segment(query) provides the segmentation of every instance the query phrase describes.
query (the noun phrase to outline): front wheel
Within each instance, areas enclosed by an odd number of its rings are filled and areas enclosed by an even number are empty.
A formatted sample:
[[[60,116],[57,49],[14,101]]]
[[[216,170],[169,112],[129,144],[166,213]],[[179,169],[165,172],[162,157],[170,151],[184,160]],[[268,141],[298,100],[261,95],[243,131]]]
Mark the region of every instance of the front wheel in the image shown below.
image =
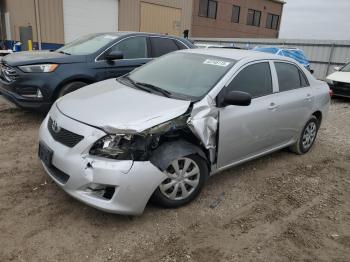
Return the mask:
[[[58,98],[62,97],[67,94],[77,90],[87,85],[87,83],[79,81],[75,81],[67,84],[62,87],[58,95]]]
[[[164,172],[167,176],[167,177],[156,190],[153,194],[151,201],[156,204],[168,208],[174,208],[182,206],[190,202],[197,197],[204,185],[209,172],[205,160],[197,155],[190,155],[188,156],[179,158],[173,161]]]
[[[300,136],[298,140],[294,145],[290,147],[291,151],[297,154],[301,155],[307,153],[312,147],[314,143],[317,136],[318,130],[319,125],[318,120],[315,116],[312,116],[305,125]]]

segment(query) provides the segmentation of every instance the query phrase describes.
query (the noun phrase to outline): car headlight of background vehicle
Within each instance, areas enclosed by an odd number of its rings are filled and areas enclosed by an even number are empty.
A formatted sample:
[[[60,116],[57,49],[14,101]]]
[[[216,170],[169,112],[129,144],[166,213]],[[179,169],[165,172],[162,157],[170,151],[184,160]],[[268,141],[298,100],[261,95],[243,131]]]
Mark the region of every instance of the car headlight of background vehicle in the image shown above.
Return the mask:
[[[55,71],[58,66],[58,64],[40,64],[38,65],[33,65],[19,66],[19,69],[23,71],[23,72],[30,73],[49,73]]]
[[[329,85],[333,85],[334,83],[332,80],[328,79],[326,79],[326,81]]]

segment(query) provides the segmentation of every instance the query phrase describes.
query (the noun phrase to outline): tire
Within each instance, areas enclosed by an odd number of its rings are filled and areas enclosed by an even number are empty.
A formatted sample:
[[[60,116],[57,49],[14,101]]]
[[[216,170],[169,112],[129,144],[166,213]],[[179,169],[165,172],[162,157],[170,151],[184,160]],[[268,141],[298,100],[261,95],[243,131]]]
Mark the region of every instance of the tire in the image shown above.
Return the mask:
[[[307,153],[312,147],[316,139],[318,131],[319,126],[319,122],[317,118],[313,115],[307,122],[304,127],[297,142],[293,145],[290,148],[291,151],[299,155],[301,155]]]
[[[204,159],[197,155],[188,155],[190,156],[182,157],[173,161],[169,166],[165,172],[167,174],[168,178],[162,182],[153,194],[151,198],[151,202],[159,206],[166,208],[176,208],[183,206],[187,204],[196,198],[202,189],[206,181],[209,174],[207,163]],[[178,168],[180,175],[177,175],[175,171],[174,164],[176,167],[176,163],[178,163]],[[185,173],[181,173],[184,168],[186,163],[189,163]],[[183,187],[187,192],[189,194],[183,194]],[[189,175],[186,179],[186,174]]]
[[[58,94],[58,96],[57,98],[63,97],[65,95],[83,87],[89,84],[79,81],[75,81],[77,82],[72,82],[67,84],[62,87]]]

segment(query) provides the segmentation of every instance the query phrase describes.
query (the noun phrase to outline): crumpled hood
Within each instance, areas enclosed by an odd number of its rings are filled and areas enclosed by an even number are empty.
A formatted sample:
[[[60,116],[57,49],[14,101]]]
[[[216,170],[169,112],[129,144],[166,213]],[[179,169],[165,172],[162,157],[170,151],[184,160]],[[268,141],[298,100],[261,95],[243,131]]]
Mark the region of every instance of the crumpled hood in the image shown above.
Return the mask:
[[[338,82],[341,82],[350,83],[350,72],[334,72],[334,73],[328,76],[327,79]]]
[[[3,62],[12,66],[27,65],[31,64],[48,63],[77,63],[86,61],[86,56],[76,55],[68,55],[56,52],[42,51],[26,51],[22,52],[14,53],[8,55],[3,58]]]
[[[67,116],[78,121],[97,127],[104,129],[107,133],[138,133],[157,125],[177,117],[185,113],[190,105],[190,101],[172,99],[132,88],[124,85],[114,79],[110,79],[87,86],[65,96],[57,101],[56,105],[61,112]]]

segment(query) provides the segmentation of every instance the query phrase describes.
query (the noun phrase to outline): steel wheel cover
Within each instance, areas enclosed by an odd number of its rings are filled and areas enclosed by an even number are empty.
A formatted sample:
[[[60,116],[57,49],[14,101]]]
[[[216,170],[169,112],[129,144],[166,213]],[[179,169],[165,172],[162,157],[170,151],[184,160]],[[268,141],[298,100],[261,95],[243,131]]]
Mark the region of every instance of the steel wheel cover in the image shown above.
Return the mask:
[[[160,191],[163,195],[169,199],[174,200],[182,200],[187,198],[195,191],[199,184],[200,176],[200,171],[199,167],[195,161],[189,158],[184,157],[173,161],[169,166],[165,172],[168,178],[159,186]]]
[[[315,122],[310,122],[305,129],[303,135],[302,142],[303,146],[306,150],[310,148],[312,145],[316,137],[317,127]]]

